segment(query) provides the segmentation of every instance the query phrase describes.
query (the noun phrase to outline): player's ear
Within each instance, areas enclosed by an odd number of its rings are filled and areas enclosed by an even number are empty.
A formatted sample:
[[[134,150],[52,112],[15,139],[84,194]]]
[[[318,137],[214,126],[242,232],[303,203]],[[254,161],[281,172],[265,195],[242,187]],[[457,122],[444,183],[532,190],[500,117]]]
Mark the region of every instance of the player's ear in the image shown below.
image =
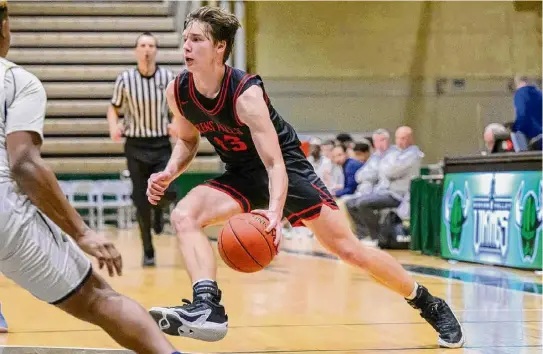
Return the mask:
[[[224,53],[226,49],[226,41],[218,41],[216,46],[217,48],[217,52],[220,54]]]
[[[1,34],[3,38],[7,38],[9,35],[9,28],[8,19],[3,19],[1,23]]]

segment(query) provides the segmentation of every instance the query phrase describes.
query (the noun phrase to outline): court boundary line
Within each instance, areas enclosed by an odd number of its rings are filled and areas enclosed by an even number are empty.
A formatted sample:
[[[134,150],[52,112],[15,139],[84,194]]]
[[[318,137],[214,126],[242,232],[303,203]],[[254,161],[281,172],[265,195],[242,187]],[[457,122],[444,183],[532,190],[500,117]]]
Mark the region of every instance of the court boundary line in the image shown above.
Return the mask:
[[[21,348],[44,349],[74,349],[78,350],[97,351],[109,351],[128,352],[132,352],[128,349],[124,349],[102,348],[97,348],[77,347],[73,347],[53,346],[49,347],[45,346],[40,346],[20,345],[0,345],[0,348]],[[11,332],[6,334],[8,335],[11,333],[19,333],[17,332]]]
[[[425,350],[447,350],[435,345],[429,346],[420,346],[396,348],[364,348],[336,349],[309,349],[305,350],[301,349],[296,350],[263,350],[241,351],[216,351],[208,352],[206,353],[225,354],[234,354],[232,353],[247,354],[274,353],[278,354],[283,353],[318,353],[325,352],[329,353],[340,352],[355,352],[378,351],[392,351]],[[20,348],[43,349],[57,349],[76,350],[99,351],[108,351],[128,352],[135,353],[127,349],[95,348],[69,347],[47,347],[43,346],[13,345],[0,345],[0,348]],[[520,345],[494,346],[465,346],[461,349],[510,349],[537,348],[541,348],[541,345]],[[189,354],[204,353],[202,352],[187,352],[183,351],[184,354]]]
[[[534,293],[512,288],[505,288],[473,281],[467,281],[459,279],[453,278],[444,277],[437,275],[428,274],[420,272],[417,272],[406,269],[410,274],[422,276],[430,278],[439,279],[443,280],[447,282],[461,284],[472,284],[480,286],[485,286],[493,288],[503,289],[517,293],[528,294],[533,296],[542,297],[543,294]],[[320,251],[299,251],[291,249],[283,249],[282,251],[289,255],[294,256],[303,256],[313,258],[321,259],[330,261],[341,262],[341,260],[336,256]],[[433,267],[429,267],[437,270],[450,271],[450,269],[441,268]],[[413,264],[409,264],[400,262],[401,266],[409,265],[411,266]],[[535,283],[534,284],[540,285],[542,284]],[[463,272],[470,273],[465,271]]]
[[[435,345],[430,346],[418,346],[402,348],[366,348],[334,349],[316,349],[282,350],[262,350],[240,351],[213,351],[208,353],[227,354],[237,353],[244,354],[273,353],[279,354],[284,353],[307,353],[330,352],[328,353],[343,352],[389,351],[393,352],[407,350],[437,350],[442,349]],[[10,345],[0,345],[0,348],[58,349],[69,350],[85,350],[93,352],[101,351],[108,352],[134,353],[127,349],[77,347],[63,346],[50,346]],[[301,324],[270,326],[248,326],[230,327],[239,329],[248,328],[289,327],[319,327],[345,325],[350,326],[385,325],[410,325],[425,324],[423,322],[409,323],[361,323],[306,325]],[[469,283],[474,285],[485,286],[511,291],[515,293],[528,294],[541,297],[541,294],[534,293],[508,288],[498,287],[477,282],[472,282],[454,278],[449,278],[436,275],[407,271],[411,274],[418,275],[430,278],[440,279],[446,283],[465,284]],[[306,256],[316,259],[324,259],[338,262],[342,260],[334,256],[314,251],[302,252],[288,249],[283,251],[290,256]],[[536,348],[541,348],[541,345],[530,345],[480,346],[464,346],[463,349],[500,349],[504,350],[511,349]],[[47,331],[11,332],[14,333],[35,333],[58,332],[69,332],[71,331]],[[101,329],[77,330],[71,332],[100,332]],[[514,323],[539,323],[542,321],[504,321]],[[462,322],[465,323],[481,323],[505,322],[503,321],[484,321],[476,322]],[[192,352],[181,351],[186,354],[194,354],[203,352]],[[529,309],[524,311],[543,311],[542,309]],[[506,312],[510,310],[504,309],[499,312]],[[435,268],[440,269],[448,270],[443,268]]]
[[[426,325],[426,322],[378,322],[366,323],[362,322],[340,323],[299,324],[287,324],[249,325],[229,326],[229,328],[236,329],[265,328],[279,328],[302,327],[323,327],[346,326],[351,326],[355,327],[364,326],[390,326],[394,325],[398,326],[413,325]],[[66,332],[64,333],[83,332],[104,332],[99,328],[97,329],[73,330],[41,330],[25,331],[9,332],[15,334],[28,334],[57,333]],[[473,321],[462,321],[463,324],[481,324],[504,323],[542,323],[543,321],[533,320],[524,321],[512,320]],[[543,311],[543,310],[527,309],[522,312],[532,312]],[[458,310],[458,312],[476,312],[479,310]],[[507,312],[510,310],[495,310],[498,312]],[[94,348],[87,348],[90,350]]]

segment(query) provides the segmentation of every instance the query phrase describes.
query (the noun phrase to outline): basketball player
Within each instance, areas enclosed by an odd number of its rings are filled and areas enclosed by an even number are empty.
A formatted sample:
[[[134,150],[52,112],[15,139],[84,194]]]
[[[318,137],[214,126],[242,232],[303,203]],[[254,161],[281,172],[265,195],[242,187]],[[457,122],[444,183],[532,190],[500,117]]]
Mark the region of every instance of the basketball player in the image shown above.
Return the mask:
[[[226,335],[228,319],[221,302],[221,293],[216,282],[216,262],[212,248],[201,228],[213,223],[226,220],[235,214],[252,211],[265,216],[270,221],[268,231],[275,230],[275,246],[281,241],[281,220],[284,214],[293,225],[304,225],[311,229],[322,244],[345,261],[368,272],[381,283],[402,296],[430,323],[439,334],[438,344],[447,347],[461,347],[464,342],[461,326],[445,301],[431,295],[425,287],[418,285],[402,266],[389,254],[377,249],[364,247],[353,234],[346,219],[304,155],[294,129],[277,113],[266,94],[261,78],[224,65],[232,49],[236,32],[240,24],[235,16],[219,8],[203,7],[189,14],[184,25],[184,55],[188,69],[181,73],[167,88],[167,99],[177,122],[179,138],[165,171],[150,176],[147,193],[150,203],[156,204],[169,184],[186,169],[196,154],[201,133],[208,139],[226,165],[226,173],[194,188],[178,203],[171,217],[177,233],[181,253],[193,284],[193,301],[183,300],[185,304],[173,307],[153,307],[150,312],[165,333],[210,341],[219,340]]]
[[[0,272],[41,300],[49,303],[80,319],[99,326],[121,345],[138,353],[155,354],[165,354],[178,353],[156,326],[149,314],[138,304],[114,291],[93,269],[90,261],[81,250],[98,259],[100,268],[107,267],[110,276],[122,274],[122,259],[114,245],[103,237],[88,228],[63,194],[54,174],[41,157],[40,148],[43,138],[43,126],[46,107],[46,93],[40,81],[33,75],[5,58],[8,52],[11,39],[6,1],[0,1],[0,102],[1,106],[0,135]]]

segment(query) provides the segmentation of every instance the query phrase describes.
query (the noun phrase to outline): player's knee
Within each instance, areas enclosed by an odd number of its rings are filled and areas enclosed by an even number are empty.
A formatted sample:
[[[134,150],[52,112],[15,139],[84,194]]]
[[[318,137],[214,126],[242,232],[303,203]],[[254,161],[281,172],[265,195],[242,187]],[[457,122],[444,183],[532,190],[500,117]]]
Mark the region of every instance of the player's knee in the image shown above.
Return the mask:
[[[72,296],[58,306],[78,318],[89,321],[92,323],[98,323],[103,316],[107,314],[107,309],[116,308],[115,303],[121,301],[121,295],[114,290],[99,276],[93,273],[81,288]]]
[[[178,207],[176,207],[173,211],[170,218],[173,226],[177,233],[182,233],[197,230],[201,227],[200,226],[195,216],[186,209]]]
[[[355,264],[362,268],[367,268],[370,261],[369,256],[365,251],[364,253],[364,248],[355,238],[353,241],[347,242],[342,242],[337,245],[336,249],[336,253],[338,257],[347,263],[351,264]]]
[[[87,302],[87,309],[90,317],[95,323],[112,309],[117,309],[121,308],[122,298],[121,294],[120,294],[108,286],[107,288],[95,288],[91,297],[90,295]]]
[[[348,263],[353,263],[356,257],[354,250],[348,249],[344,247],[339,247],[336,252],[337,252],[337,256],[344,261]]]

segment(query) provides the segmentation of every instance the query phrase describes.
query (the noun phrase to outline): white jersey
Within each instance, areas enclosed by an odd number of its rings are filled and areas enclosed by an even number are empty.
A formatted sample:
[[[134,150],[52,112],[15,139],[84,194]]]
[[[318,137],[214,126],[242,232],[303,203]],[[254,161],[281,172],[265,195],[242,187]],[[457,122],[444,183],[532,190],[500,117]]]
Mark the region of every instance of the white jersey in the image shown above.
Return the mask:
[[[12,178],[10,170],[6,145],[6,139],[8,134],[18,131],[34,131],[43,139],[43,127],[47,101],[45,90],[39,80],[32,74],[8,60],[0,58],[0,193],[0,235],[13,232],[28,220],[36,213],[36,209],[30,202],[25,194],[21,192]]]
[[[46,108],[46,94],[42,84],[35,76],[15,64],[0,57],[0,268],[0,272],[40,299],[55,304],[61,302],[70,296],[88,279],[92,270],[90,261],[75,244],[72,239],[32,204],[27,195],[22,192],[13,178],[10,169],[6,141],[9,134],[19,131],[36,132],[43,140],[43,127]]]

